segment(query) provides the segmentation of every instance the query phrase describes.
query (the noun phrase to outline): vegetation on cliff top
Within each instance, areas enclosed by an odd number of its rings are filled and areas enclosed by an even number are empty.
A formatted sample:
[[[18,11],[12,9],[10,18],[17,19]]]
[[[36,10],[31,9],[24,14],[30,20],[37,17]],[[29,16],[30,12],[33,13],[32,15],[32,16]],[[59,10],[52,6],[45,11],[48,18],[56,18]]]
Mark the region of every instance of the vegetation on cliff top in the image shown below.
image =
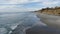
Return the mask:
[[[37,12],[47,14],[58,15],[60,15],[60,7],[56,7],[52,8],[46,7],[48,8],[42,8],[41,10],[35,11]]]

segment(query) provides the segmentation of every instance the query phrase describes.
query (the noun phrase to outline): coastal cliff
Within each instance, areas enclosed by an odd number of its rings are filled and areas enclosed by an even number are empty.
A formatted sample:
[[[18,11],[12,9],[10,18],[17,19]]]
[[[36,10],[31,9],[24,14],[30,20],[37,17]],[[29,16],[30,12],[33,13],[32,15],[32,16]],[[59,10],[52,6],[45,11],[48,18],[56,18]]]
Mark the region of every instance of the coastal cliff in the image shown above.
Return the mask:
[[[52,8],[46,7],[48,8],[43,8],[40,10],[34,12],[36,12],[46,14],[58,15],[60,15],[60,7],[56,7]]]
[[[56,7],[52,8],[44,8],[40,10],[36,11],[35,12],[37,16],[42,22],[46,24],[50,27],[58,29],[60,29],[60,7]]]

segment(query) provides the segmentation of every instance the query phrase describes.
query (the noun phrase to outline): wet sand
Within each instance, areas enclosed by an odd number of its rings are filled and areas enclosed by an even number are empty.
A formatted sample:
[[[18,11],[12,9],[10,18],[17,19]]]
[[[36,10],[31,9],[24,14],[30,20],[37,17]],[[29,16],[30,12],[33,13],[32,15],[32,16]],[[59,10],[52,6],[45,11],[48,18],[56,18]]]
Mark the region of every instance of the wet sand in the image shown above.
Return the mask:
[[[27,30],[26,29],[26,34],[60,34],[60,30],[59,30],[52,28],[44,26],[35,26],[31,28]]]

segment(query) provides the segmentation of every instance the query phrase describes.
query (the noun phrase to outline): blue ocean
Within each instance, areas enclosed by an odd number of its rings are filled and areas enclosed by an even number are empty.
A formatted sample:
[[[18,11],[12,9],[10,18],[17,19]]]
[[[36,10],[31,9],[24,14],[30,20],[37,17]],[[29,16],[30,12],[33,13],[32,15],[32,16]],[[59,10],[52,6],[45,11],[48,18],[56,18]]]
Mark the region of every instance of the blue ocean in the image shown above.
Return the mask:
[[[37,28],[39,29],[38,27],[36,28],[33,26],[37,26],[37,25],[41,28],[46,29],[48,31],[57,32],[55,33],[60,33],[60,30],[50,28],[49,29],[47,25],[41,22],[39,18],[38,18],[34,12],[0,12],[0,34],[16,34],[14,33],[21,34],[26,34],[26,30],[33,27],[36,29],[34,30],[37,31]]]

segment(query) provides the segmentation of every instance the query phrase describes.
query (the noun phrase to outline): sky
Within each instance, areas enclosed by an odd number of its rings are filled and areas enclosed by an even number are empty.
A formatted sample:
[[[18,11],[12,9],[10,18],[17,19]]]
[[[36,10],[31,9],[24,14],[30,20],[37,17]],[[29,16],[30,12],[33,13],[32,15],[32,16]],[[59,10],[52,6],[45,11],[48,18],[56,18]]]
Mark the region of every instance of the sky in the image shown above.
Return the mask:
[[[11,12],[16,11],[14,12],[19,11],[19,12],[22,11],[33,11],[41,9],[41,8],[50,7],[60,6],[60,0],[0,0],[0,12]]]

